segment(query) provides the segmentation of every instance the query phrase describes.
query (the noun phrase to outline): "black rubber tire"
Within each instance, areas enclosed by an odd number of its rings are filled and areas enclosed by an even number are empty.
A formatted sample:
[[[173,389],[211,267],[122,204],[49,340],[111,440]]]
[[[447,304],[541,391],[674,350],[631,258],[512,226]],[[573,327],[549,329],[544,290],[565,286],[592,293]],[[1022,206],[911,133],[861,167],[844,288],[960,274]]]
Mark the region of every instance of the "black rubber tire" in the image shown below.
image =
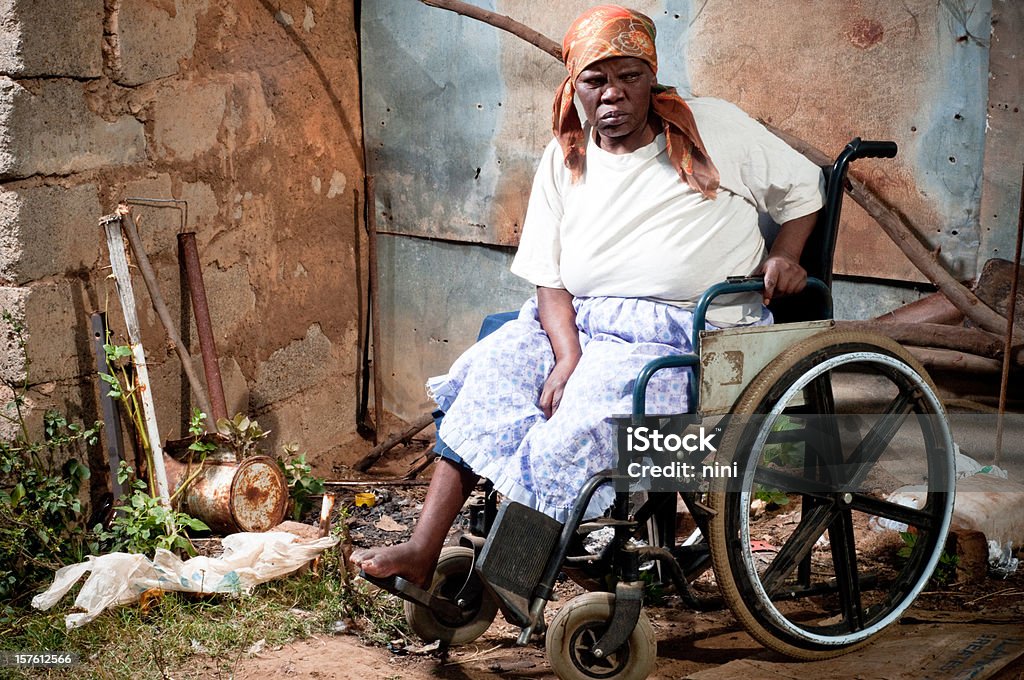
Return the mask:
[[[607,592],[582,594],[573,599],[557,612],[546,632],[545,648],[550,665],[560,680],[642,680],[650,675],[655,668],[657,651],[654,631],[645,613],[641,611],[637,624],[627,640],[618,651],[600,660],[587,652],[604,632],[613,612],[615,595]]]
[[[445,620],[429,609],[408,601],[404,603],[405,618],[412,630],[427,643],[439,640],[446,644],[454,645],[465,644],[474,640],[485,632],[495,617],[498,607],[497,601],[478,583],[471,584],[478,595],[464,609],[464,615],[455,621]],[[441,552],[430,589],[432,593],[441,593],[452,600],[461,591],[474,564],[474,552],[470,547],[445,547]],[[474,573],[471,579],[480,579]]]
[[[803,660],[823,659],[841,655],[868,643],[901,615],[928,582],[942,552],[952,513],[955,479],[952,441],[942,404],[923,367],[903,348],[885,337],[854,331],[825,331],[785,350],[755,378],[737,401],[715,461],[725,467],[737,463],[740,481],[715,478],[708,503],[716,512],[710,524],[709,541],[716,578],[725,601],[753,637],[774,651]],[[901,428],[919,427],[920,456],[930,481],[923,509],[909,516],[892,503],[879,502],[876,492],[835,492],[831,507],[825,493],[795,494],[802,506],[799,520],[766,565],[764,556],[753,556],[750,505],[756,491],[765,489],[754,481],[756,471],[761,480],[772,479],[778,464],[765,453],[771,445],[767,441],[786,403],[798,401],[798,386],[816,381],[826,396],[817,402],[825,413],[834,408],[830,376],[835,369],[873,372],[882,389],[893,416],[883,425],[875,424],[868,432],[883,435],[876,440],[866,436],[857,444],[865,449],[863,462],[855,466],[863,475],[879,473],[878,459],[906,438]],[[889,519],[896,517],[913,522],[918,538],[896,576],[872,583],[858,570],[857,539],[853,529],[853,513]],[[819,582],[810,566],[815,543],[828,533],[834,587],[826,569],[817,564]],[[820,594],[829,587],[839,600],[838,606],[824,596],[777,605],[791,591],[817,582]],[[817,450],[846,451],[838,425],[830,438],[823,438]],[[802,583],[791,584],[801,562],[806,565]],[[902,413],[906,411],[925,416],[909,420]],[[917,458],[918,448],[910,445],[911,459]],[[749,418],[758,414],[773,414],[766,418]],[[836,609],[830,617],[825,607]]]

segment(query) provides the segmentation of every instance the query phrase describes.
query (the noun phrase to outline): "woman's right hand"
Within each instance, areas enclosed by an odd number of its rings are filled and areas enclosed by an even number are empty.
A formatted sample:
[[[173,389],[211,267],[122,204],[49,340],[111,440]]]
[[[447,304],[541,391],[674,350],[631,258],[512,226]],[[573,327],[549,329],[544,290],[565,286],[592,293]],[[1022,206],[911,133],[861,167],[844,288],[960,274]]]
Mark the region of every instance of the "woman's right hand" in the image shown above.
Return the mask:
[[[550,341],[555,359],[554,367],[544,383],[538,404],[546,418],[550,418],[558,409],[566,385],[580,359],[582,352],[575,320],[575,310],[572,303],[573,297],[567,290],[538,287],[537,294],[539,320]]]

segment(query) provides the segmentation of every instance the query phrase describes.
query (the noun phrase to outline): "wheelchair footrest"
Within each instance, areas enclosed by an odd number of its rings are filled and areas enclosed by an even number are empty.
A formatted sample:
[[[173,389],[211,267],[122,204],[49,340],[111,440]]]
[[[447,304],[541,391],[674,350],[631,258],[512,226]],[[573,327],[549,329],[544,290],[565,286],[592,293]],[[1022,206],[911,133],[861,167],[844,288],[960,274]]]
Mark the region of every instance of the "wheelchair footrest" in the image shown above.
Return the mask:
[[[562,530],[562,524],[542,513],[516,502],[506,502],[500,508],[479,558],[478,567],[480,574],[489,584],[529,600],[540,580],[548,560],[558,541]]]

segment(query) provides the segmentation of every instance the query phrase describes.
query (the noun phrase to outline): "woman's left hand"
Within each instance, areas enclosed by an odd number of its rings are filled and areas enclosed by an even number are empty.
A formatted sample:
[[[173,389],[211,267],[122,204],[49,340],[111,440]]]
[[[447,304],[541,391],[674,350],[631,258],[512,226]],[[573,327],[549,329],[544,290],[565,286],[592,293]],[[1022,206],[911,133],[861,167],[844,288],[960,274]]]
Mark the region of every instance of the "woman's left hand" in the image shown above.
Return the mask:
[[[773,297],[794,294],[800,292],[806,286],[807,274],[803,267],[794,259],[786,255],[770,255],[755,272],[755,275],[764,275],[764,285],[763,302],[767,306]]]

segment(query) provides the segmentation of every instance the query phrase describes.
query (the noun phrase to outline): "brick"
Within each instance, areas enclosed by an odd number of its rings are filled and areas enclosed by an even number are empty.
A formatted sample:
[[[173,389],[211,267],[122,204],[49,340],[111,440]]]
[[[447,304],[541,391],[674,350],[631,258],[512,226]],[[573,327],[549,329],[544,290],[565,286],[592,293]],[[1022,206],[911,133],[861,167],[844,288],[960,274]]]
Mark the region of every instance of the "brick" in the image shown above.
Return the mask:
[[[64,175],[101,167],[133,164],[145,160],[145,138],[143,123],[131,117],[123,115],[110,123],[90,110],[86,103],[82,84],[72,80],[47,80],[34,83],[32,92],[21,84],[5,77],[0,77],[0,130],[6,129],[6,134],[0,136],[0,179],[20,178],[35,175]]]
[[[20,285],[35,280],[93,267],[99,259],[102,247],[101,231],[97,226],[97,219],[101,214],[97,186],[90,184],[75,187],[45,186],[19,188],[14,190],[0,190],[0,266],[0,277]]]
[[[29,379],[33,384],[66,380],[92,371],[91,334],[87,312],[87,303],[81,280],[63,280],[55,283],[39,284],[29,286],[24,308],[24,324],[28,331],[27,355]]]
[[[196,17],[198,12],[205,9],[208,4],[206,0],[122,0],[117,13],[118,37],[121,72],[117,80],[124,85],[137,85],[177,74],[179,70],[179,61],[192,57],[197,34]]]
[[[318,323],[314,324],[307,329],[305,337],[277,350],[259,367],[251,397],[252,404],[257,409],[280,401],[322,383],[329,373],[334,360],[332,343],[323,333]]]
[[[104,8],[103,0],[0,0],[0,14],[4,19],[0,24],[0,73],[22,77],[48,76],[99,77],[102,73],[102,52]]]
[[[4,313],[4,317],[11,316],[11,322],[0,316],[0,378],[3,382],[16,383],[24,381],[25,369],[25,353],[21,347],[21,340],[16,332],[14,326],[19,324],[24,326],[26,301],[30,290],[24,287],[2,286],[0,290],[0,309]]]
[[[256,296],[248,269],[244,264],[237,264],[222,270],[217,267],[203,266],[203,273],[214,334],[217,342],[224,346],[232,333],[242,326],[256,314]],[[205,260],[200,252],[201,263]]]
[[[228,85],[217,82],[194,83],[184,82],[171,87],[163,88],[154,103],[152,139],[156,156],[167,159],[189,161],[213,149],[221,147],[217,136],[224,120],[227,105]]]

